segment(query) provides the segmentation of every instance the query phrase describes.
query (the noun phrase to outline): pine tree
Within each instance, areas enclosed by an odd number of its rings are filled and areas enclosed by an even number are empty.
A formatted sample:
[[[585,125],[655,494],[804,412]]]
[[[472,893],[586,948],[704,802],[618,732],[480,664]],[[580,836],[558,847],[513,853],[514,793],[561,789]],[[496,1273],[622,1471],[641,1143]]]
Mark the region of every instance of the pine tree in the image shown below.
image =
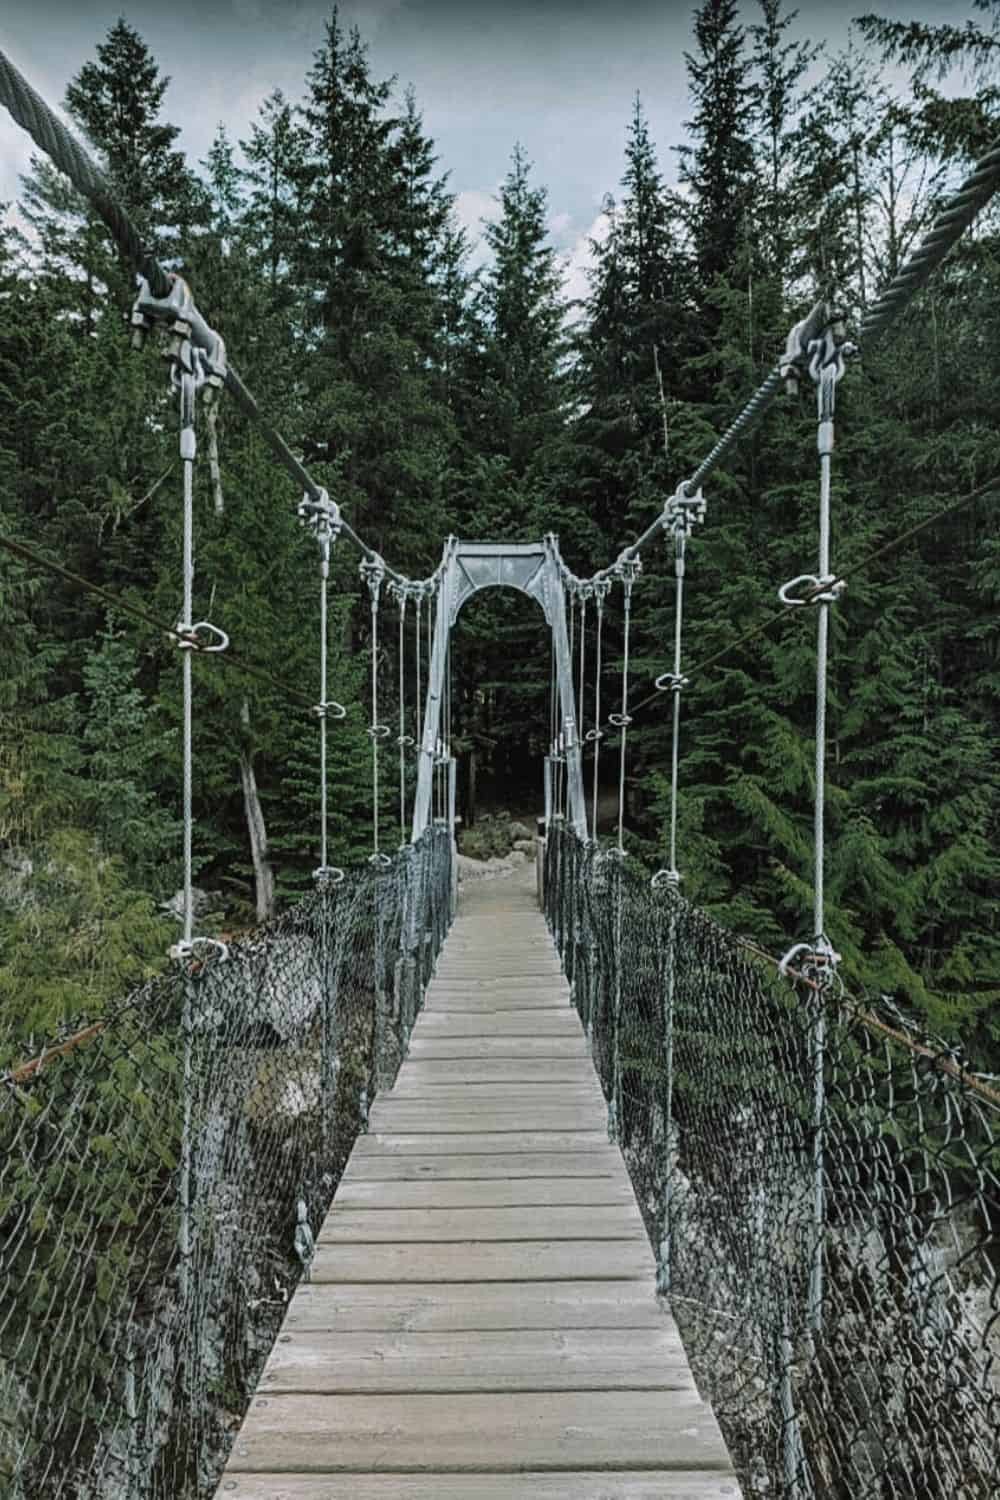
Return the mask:
[[[744,29],[738,22],[738,0],[703,0],[694,15],[695,53],[685,53],[694,110],[688,125],[696,143],[682,151],[682,179],[691,194],[691,225],[701,286],[709,293],[717,276],[730,276],[746,255],[751,236],[748,231],[754,208],[753,95],[750,61],[746,54]]]

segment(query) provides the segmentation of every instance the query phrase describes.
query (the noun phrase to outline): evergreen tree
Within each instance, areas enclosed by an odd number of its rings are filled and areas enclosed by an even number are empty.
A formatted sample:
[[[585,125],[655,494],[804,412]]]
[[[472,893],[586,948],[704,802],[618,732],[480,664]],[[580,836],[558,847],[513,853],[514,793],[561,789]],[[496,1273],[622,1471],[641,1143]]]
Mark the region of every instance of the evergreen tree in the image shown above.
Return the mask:
[[[752,237],[748,231],[753,216],[755,181],[753,137],[754,92],[743,27],[738,22],[738,0],[703,0],[694,15],[695,53],[685,53],[694,110],[688,125],[695,144],[682,150],[682,179],[691,194],[691,225],[702,293],[710,292],[716,278],[730,276],[745,257]]]

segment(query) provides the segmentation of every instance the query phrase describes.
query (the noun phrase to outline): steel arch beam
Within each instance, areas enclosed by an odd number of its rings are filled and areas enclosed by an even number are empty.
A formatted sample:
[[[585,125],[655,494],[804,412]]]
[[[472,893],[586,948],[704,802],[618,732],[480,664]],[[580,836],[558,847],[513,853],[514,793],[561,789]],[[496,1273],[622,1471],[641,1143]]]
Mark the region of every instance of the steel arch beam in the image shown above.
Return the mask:
[[[511,587],[533,598],[541,607],[553,636],[561,726],[559,751],[566,757],[570,818],[577,833],[586,838],[587,830],[582,770],[582,755],[566,619],[565,588],[556,537],[549,535],[536,544],[469,542],[450,536],[445,545],[440,575],[411,836],[416,842],[432,817],[434,762],[439,750],[442,706],[450,633],[464,604],[477,593],[488,587]]]

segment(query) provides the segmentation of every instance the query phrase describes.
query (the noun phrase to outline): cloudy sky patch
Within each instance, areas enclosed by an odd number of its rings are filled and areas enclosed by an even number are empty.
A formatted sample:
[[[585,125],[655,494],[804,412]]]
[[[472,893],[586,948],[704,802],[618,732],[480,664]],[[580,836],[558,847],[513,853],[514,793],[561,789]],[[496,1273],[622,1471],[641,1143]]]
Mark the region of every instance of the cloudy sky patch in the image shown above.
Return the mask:
[[[617,191],[622,170],[625,133],[636,90],[641,93],[667,180],[676,179],[675,145],[683,140],[688,107],[684,50],[690,48],[693,5],[654,0],[343,0],[340,13],[369,39],[374,72],[415,86],[427,129],[437,142],[440,169],[449,171],[460,220],[477,236],[482,216],[490,214],[515,141],[520,140],[549,194],[551,238],[567,261],[570,295],[580,295],[589,245],[605,193]],[[194,162],[204,157],[220,120],[234,141],[245,136],[263,98],[277,85],[292,99],[299,98],[330,7],[315,0],[132,0],[106,4],[96,0],[7,0],[0,15],[0,45],[50,103],[59,104],[69,82],[121,14],[142,34],[170,82],[164,112],[182,131],[180,143]],[[831,53],[846,44],[850,19],[870,11],[899,19],[944,19],[957,23],[976,14],[972,4],[917,0],[802,0],[795,28],[798,36],[825,40]],[[14,199],[32,149],[25,134],[0,109],[0,203]],[[741,7],[748,24],[760,15],[754,0]]]

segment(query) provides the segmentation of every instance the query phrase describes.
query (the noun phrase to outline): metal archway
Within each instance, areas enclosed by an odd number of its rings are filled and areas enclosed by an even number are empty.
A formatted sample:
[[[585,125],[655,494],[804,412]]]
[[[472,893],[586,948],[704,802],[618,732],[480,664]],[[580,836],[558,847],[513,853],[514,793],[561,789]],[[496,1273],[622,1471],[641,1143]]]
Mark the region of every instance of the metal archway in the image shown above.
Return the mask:
[[[555,536],[549,535],[539,542],[523,544],[468,542],[450,536],[446,542],[441,567],[411,835],[416,842],[431,819],[434,766],[440,735],[440,721],[449,635],[463,605],[476,593],[487,587],[513,587],[539,602],[553,636],[562,731],[551,753],[565,757],[570,819],[580,837],[587,837],[581,749],[566,620],[564,572]],[[453,760],[448,769],[453,819],[455,768]]]

